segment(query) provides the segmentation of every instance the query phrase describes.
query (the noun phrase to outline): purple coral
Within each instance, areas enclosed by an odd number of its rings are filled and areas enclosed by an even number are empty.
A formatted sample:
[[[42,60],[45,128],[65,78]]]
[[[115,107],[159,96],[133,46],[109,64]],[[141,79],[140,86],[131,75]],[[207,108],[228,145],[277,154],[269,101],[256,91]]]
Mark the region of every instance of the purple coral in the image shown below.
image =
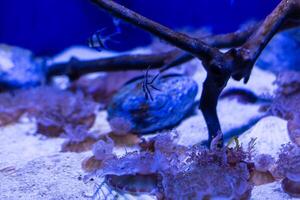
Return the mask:
[[[203,148],[193,147],[189,148],[175,144],[170,135],[163,134],[157,136],[150,141],[153,146],[153,152],[146,151],[129,153],[120,158],[106,159],[98,171],[98,175],[106,177],[106,183],[112,188],[120,191],[121,187],[124,192],[131,192],[136,182],[130,182],[139,180],[139,189],[151,188],[151,192],[155,191],[161,195],[166,199],[194,199],[217,198],[240,199],[249,199],[253,185],[249,182],[250,178],[247,162],[243,160],[247,158],[247,153],[240,148],[227,148],[210,150]],[[157,181],[156,190],[152,184]],[[152,177],[152,181],[148,181]]]
[[[106,142],[104,140],[100,140],[94,144],[92,150],[93,154],[97,160],[104,160],[112,157],[113,156],[113,152],[114,142],[109,137]]]
[[[57,89],[58,88],[43,86],[45,87],[38,87],[26,90],[16,90],[13,95],[8,93],[4,93],[0,95],[0,124],[4,125],[16,121],[25,113],[30,117],[35,117],[38,125],[38,132],[51,137],[62,136],[62,135],[73,141],[79,142],[86,138],[89,134],[88,130],[92,125],[95,119],[95,112],[97,108],[97,104],[94,102],[84,97],[82,93],[74,93]],[[13,116],[9,118],[5,117],[6,115]]]
[[[280,177],[284,178],[282,182],[282,187],[285,192],[294,197],[300,197],[300,147],[297,146],[293,144],[288,144],[283,146],[279,155],[279,159],[276,163],[277,166],[274,172],[278,177]]]
[[[95,118],[96,103],[87,99],[85,99],[82,93],[78,93],[74,94],[70,92],[64,91],[56,91],[54,90],[47,94],[50,99],[40,104],[36,114],[38,126],[38,131],[46,135],[51,136],[55,136],[64,135],[70,140],[79,142],[85,139],[89,134],[88,129],[93,125]]]
[[[275,162],[275,160],[271,155],[265,154],[259,154],[261,155],[257,155],[254,160],[255,169],[261,172],[267,172]]]
[[[293,144],[287,144],[283,146],[280,152],[278,161],[276,163],[276,172],[275,170],[276,175],[282,177],[286,177],[290,179],[291,180],[299,182],[300,180],[300,147],[297,146]]]
[[[246,163],[242,163],[230,168],[225,168],[217,164],[212,164],[205,166],[192,168],[186,171],[179,171],[177,174],[163,173],[162,185],[166,199],[209,199],[213,198],[236,199],[248,199],[250,195],[252,188],[248,181],[250,176],[247,167]]]

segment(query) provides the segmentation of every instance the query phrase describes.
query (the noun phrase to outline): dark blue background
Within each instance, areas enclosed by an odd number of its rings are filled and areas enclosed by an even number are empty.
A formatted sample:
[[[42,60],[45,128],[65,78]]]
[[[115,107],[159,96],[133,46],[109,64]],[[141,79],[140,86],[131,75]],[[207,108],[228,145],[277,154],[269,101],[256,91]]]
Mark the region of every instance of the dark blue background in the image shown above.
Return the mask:
[[[18,0],[0,0],[0,43],[6,43],[21,46],[32,50],[39,55],[51,55],[60,51],[69,46],[77,44],[86,44],[87,38],[93,34],[96,30],[105,27],[112,27],[112,21],[110,16],[96,7],[87,0],[28,0],[24,1]],[[215,33],[234,31],[237,27],[246,20],[255,19],[262,19],[278,4],[279,0],[235,0],[232,4],[230,0],[127,0],[118,0],[123,4],[132,9],[169,27],[176,28],[191,26],[195,28],[203,26],[210,26]],[[122,34],[117,38],[122,43],[113,47],[114,50],[123,50],[150,43],[151,39],[149,35],[138,29],[128,25],[122,25]]]

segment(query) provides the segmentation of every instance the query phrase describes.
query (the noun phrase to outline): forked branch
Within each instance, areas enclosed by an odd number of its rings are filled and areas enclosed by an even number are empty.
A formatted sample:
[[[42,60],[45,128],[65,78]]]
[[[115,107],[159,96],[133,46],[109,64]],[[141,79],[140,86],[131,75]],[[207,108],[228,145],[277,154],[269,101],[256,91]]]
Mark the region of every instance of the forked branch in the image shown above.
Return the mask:
[[[200,104],[200,109],[202,110],[209,132],[209,142],[220,133],[221,129],[216,109],[219,96],[230,78],[231,77],[237,80],[240,80],[244,78],[244,82],[248,82],[253,65],[267,44],[269,42],[276,32],[278,32],[289,19],[298,19],[299,16],[300,0],[282,0],[274,10],[264,21],[259,27],[241,47],[230,49],[227,53],[222,53],[212,45],[208,45],[209,42],[188,36],[184,34],[176,32],[145,17],[118,4],[111,0],[92,0],[95,4],[109,12],[113,15],[120,18],[145,30],[179,48],[197,57],[201,60],[207,72],[207,77],[204,83]],[[219,144],[222,145],[222,140]]]
[[[68,75],[71,79],[75,79],[85,74],[89,73],[105,71],[116,71],[139,70],[146,70],[150,65],[152,69],[159,68],[163,66],[167,66],[163,71],[171,67],[176,66],[191,60],[195,57],[189,53],[188,53],[177,48],[175,48],[166,52],[138,55],[123,55],[112,57],[97,59],[93,60],[81,61],[76,59],[72,59],[65,63],[59,63],[50,65],[48,68],[47,76],[50,77],[58,75]],[[259,26],[259,23],[256,23],[240,29],[235,32],[225,34],[213,35],[202,37],[200,39],[210,46],[218,48],[230,48],[242,45]]]

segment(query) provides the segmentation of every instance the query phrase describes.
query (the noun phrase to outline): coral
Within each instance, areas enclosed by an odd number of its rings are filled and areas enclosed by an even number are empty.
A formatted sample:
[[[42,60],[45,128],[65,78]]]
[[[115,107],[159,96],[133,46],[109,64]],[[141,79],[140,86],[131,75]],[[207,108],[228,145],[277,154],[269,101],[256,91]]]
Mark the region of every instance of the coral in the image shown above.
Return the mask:
[[[90,135],[89,131],[88,131],[94,122],[95,118],[95,112],[97,108],[97,104],[91,100],[87,99],[80,93],[74,93],[57,89],[53,87],[48,87],[44,86],[25,90],[18,90],[13,92],[13,94],[5,93],[0,94],[0,120],[3,125],[17,121],[22,114],[27,113],[29,117],[33,117],[36,119],[38,126],[38,132],[45,135],[52,137],[62,136],[66,137],[72,141],[80,142]],[[12,117],[6,119],[4,114],[11,114]]]
[[[98,169],[101,168],[102,164],[102,160],[98,160],[94,157],[96,156],[94,156],[84,159],[81,165],[83,170],[87,172],[93,172]]]
[[[107,136],[103,139],[101,139],[93,143],[92,150],[93,156],[86,159],[82,162],[82,166],[85,171],[91,172],[96,170],[100,168],[105,161],[108,162],[106,161],[110,162],[112,160],[116,159],[115,155],[113,153],[113,149],[115,145],[114,141],[108,136]]]
[[[148,141],[144,141],[143,147],[148,147],[140,152],[131,152],[119,158],[115,157],[103,161],[100,167],[97,171],[97,175],[101,177],[105,177],[105,184],[109,187],[121,193],[128,192],[134,194],[146,193],[161,196],[165,199],[196,199],[217,198],[240,199],[249,199],[252,188],[250,181],[250,175],[247,162],[248,153],[243,151],[240,147],[216,149],[210,150],[203,147],[185,147],[174,143],[174,138],[170,134],[160,134]]]
[[[64,135],[71,140],[79,142],[84,140],[88,134],[88,130],[94,122],[95,118],[95,113],[96,105],[94,102],[86,100],[81,93],[74,94],[67,92],[63,92],[61,91],[60,95],[55,95],[54,99],[49,100],[43,109],[39,110],[37,114],[36,114],[38,126],[38,131],[49,136],[55,136],[63,134]],[[53,133],[48,131],[52,129],[56,131]]]
[[[93,154],[97,160],[104,160],[112,157],[113,155],[113,150],[114,144],[113,140],[108,137],[106,142],[102,140],[97,141],[93,146],[92,150]]]
[[[282,148],[279,154],[279,158],[277,162],[276,163],[276,167],[273,173],[274,173],[276,177],[284,178],[282,181],[282,186],[283,190],[291,196],[296,197],[300,197],[300,147],[299,147],[294,144],[287,144],[282,147]]]
[[[299,80],[300,76],[300,72],[290,71],[279,73],[276,82],[278,86],[275,97],[272,104],[270,108],[270,112],[274,115],[276,115],[285,119],[288,120],[288,127],[289,135],[292,141],[300,146],[300,135],[299,131],[300,127],[299,125],[300,117],[300,111],[299,113],[300,105],[300,82]]]
[[[275,94],[275,97],[272,104],[270,109],[271,113],[275,115],[283,118],[289,120],[294,119],[297,114],[300,107],[299,101],[300,95],[299,91],[300,87],[300,83],[299,80],[300,74],[299,72],[291,71],[286,71],[278,74],[278,75],[275,82],[276,83],[278,87]]]
[[[287,125],[289,133],[290,138],[292,142],[293,142],[299,146],[300,146],[300,128],[299,124],[300,118],[300,114],[298,117],[298,115],[293,118],[293,119],[288,121],[288,125]]]
[[[156,162],[154,154],[149,152],[131,152],[126,155],[126,156],[118,158],[116,157],[112,159],[104,160],[103,164],[103,168],[99,169],[97,173],[102,176],[109,175],[115,175],[119,176],[126,175],[132,175],[139,174],[144,175],[149,174],[156,173],[164,163],[162,162],[163,163]]]
[[[28,105],[26,103],[25,106],[23,101],[24,99],[16,97],[14,94],[10,93],[1,93],[0,96],[0,125],[3,126],[13,123],[19,120],[20,118],[25,112]]]
[[[107,135],[114,141],[115,146],[123,147],[126,146],[133,146],[140,143],[141,141],[141,140],[137,135],[133,134],[120,135],[113,133],[115,132],[111,132]]]
[[[87,151],[91,150],[93,146],[97,141],[97,139],[89,136],[88,135],[85,139],[79,142],[77,141],[68,140],[63,143],[62,145],[61,152],[76,152],[78,153]]]
[[[122,134],[132,133],[143,134],[152,132],[173,126],[180,122],[191,109],[194,103],[194,99],[197,93],[197,85],[193,80],[188,77],[176,75],[162,76],[157,83],[157,87],[159,87],[160,91],[155,90],[151,91],[153,97],[153,101],[147,99],[143,91],[143,80],[139,79],[128,84],[123,87],[116,93],[108,107],[108,119],[111,126],[115,133]]]
[[[300,181],[300,147],[297,146],[293,144],[287,144],[282,147],[282,148],[279,154],[279,158],[276,162],[276,169],[274,172],[277,177],[286,177],[291,180],[296,181]]]
[[[255,169],[261,172],[265,172],[269,171],[272,166],[275,162],[275,160],[271,155],[265,154],[260,154],[255,157],[254,162]]]
[[[251,175],[251,182],[256,186],[265,184],[270,183],[275,181],[275,179],[272,174],[271,171],[273,171],[273,169],[275,165],[275,160],[271,155],[265,154],[258,154],[260,155],[256,155],[252,161],[254,166],[253,167],[250,173]]]
[[[195,167],[190,169],[186,171],[182,171],[175,174],[171,174],[167,172],[162,174],[163,178],[162,185],[163,189],[166,199],[212,199],[216,198],[233,199],[249,199],[251,192],[252,188],[248,181],[250,176],[247,167],[246,163],[240,163],[233,167],[224,167],[217,164],[211,164],[200,167]]]
[[[36,115],[38,126],[38,130],[39,132],[48,136],[56,136],[63,135],[70,139],[70,140],[79,142],[84,140],[88,134],[88,129],[93,125],[95,118],[96,103],[95,103],[84,98],[84,96],[80,93],[73,94],[69,92],[63,91],[57,91],[53,90],[52,93],[52,98],[48,100],[42,104],[42,108],[37,111]]]

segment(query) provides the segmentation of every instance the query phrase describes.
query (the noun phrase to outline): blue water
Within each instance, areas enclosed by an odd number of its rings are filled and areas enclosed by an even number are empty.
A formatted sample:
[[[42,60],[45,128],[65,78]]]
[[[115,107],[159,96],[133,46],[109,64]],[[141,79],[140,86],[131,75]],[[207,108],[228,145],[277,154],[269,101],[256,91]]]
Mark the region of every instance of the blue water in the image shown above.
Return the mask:
[[[97,30],[104,27],[113,28],[113,22],[110,16],[96,7],[88,0],[29,0],[25,1],[15,0],[0,0],[0,42],[16,45],[28,48],[40,55],[50,55],[58,52],[71,45],[78,44],[86,44],[87,39]],[[196,28],[204,26],[210,26],[215,33],[232,31],[238,28],[240,24],[246,20],[255,19],[262,19],[275,7],[279,0],[252,0],[250,1],[240,0],[153,0],[119,0],[119,2],[141,13],[146,16],[172,28],[180,28],[190,26]],[[115,50],[123,50],[147,44],[151,42],[151,37],[146,33],[136,28],[121,22],[122,33],[118,39],[122,44],[112,44],[111,48]]]

